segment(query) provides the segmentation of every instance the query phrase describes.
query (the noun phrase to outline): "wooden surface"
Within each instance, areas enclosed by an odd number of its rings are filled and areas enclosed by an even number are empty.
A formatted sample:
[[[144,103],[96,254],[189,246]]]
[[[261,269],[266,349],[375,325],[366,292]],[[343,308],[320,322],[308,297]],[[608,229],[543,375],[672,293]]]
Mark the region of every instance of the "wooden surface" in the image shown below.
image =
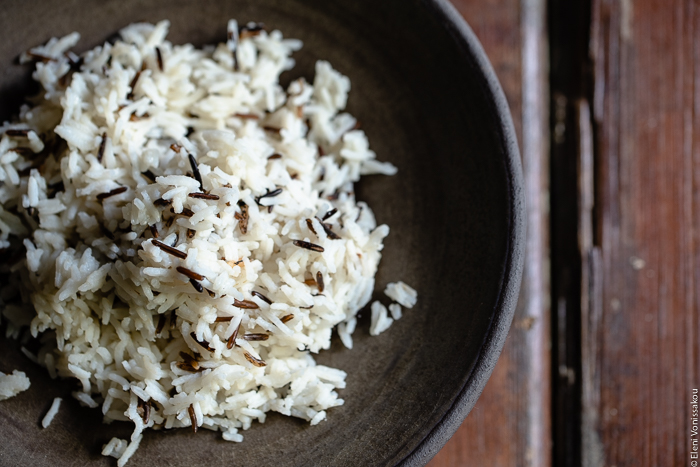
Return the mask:
[[[501,81],[510,104],[521,147],[528,200],[528,256],[520,302],[505,349],[480,400],[455,436],[432,461],[430,467],[463,466],[697,466],[692,428],[699,415],[693,413],[693,390],[700,390],[700,100],[700,3],[696,0],[546,0],[452,0],[478,35]]]
[[[502,85],[510,106],[522,154],[526,190],[528,194],[528,238],[523,285],[512,328],[502,354],[484,391],[473,410],[455,435],[430,463],[430,467],[463,466],[548,466],[551,461],[549,318],[547,190],[548,184],[548,109],[546,81],[547,59],[545,2],[541,0],[452,0],[454,4],[473,29],[483,46]]]
[[[693,1],[671,0],[616,1],[593,0],[591,46],[594,69],[592,103],[591,155],[582,152],[582,163],[592,165],[592,182],[589,243],[582,252],[590,277],[584,320],[584,405],[588,411],[584,425],[584,466],[691,466],[691,389],[700,389],[699,330],[700,229],[700,106],[700,4]]]

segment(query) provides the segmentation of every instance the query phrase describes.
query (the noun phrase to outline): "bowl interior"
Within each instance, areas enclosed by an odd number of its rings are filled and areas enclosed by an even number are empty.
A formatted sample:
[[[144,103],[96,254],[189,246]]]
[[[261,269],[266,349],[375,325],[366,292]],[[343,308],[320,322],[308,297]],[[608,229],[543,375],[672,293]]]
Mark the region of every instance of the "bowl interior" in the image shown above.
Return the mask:
[[[15,64],[19,53],[54,36],[80,31],[79,52],[97,45],[131,22],[170,19],[170,41],[200,45],[224,40],[227,19],[263,21],[267,27],[304,41],[304,48],[294,55],[298,67],[282,76],[288,81],[300,75],[312,80],[315,60],[326,59],[353,82],[347,110],[359,119],[379,159],[393,162],[400,170],[395,177],[368,176],[357,186],[358,196],[373,208],[378,222],[391,226],[377,280],[375,297],[389,304],[382,292],[387,282],[402,280],[419,290],[419,303],[380,337],[369,337],[369,312],[365,309],[354,337],[355,349],[347,351],[334,335],[332,350],[317,355],[317,362],[347,370],[347,388],[339,392],[346,405],[329,410],[328,420],[314,427],[297,420],[270,413],[265,424],[255,423],[239,445],[226,442],[217,434],[202,430],[194,436],[189,430],[149,433],[128,465],[242,465],[394,465],[409,455],[447,413],[472,373],[495,315],[508,312],[498,302],[508,270],[508,253],[512,247],[512,195],[507,147],[500,120],[478,60],[457,43],[428,2],[412,1],[238,0],[195,2],[180,0],[107,0],[6,1],[0,23],[0,114],[4,120],[16,112],[26,92],[29,68]],[[23,369],[33,381],[30,390],[0,404],[2,443],[0,458],[5,465],[19,463],[42,466],[76,464],[113,465],[114,461],[100,457],[101,446],[113,436],[128,437],[132,429],[127,423],[101,424],[101,411],[83,408],[70,397],[73,381],[52,381],[43,369],[29,362],[18,350],[19,344],[1,339],[2,370]],[[56,395],[65,400],[51,427],[42,431],[40,421]]]

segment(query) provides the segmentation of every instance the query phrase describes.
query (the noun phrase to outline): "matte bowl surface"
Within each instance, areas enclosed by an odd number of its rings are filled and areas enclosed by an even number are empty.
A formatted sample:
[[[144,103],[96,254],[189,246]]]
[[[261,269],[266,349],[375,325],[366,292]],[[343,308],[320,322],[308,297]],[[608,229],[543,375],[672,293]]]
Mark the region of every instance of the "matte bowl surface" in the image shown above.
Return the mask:
[[[305,43],[294,56],[298,66],[282,76],[287,82],[301,75],[311,81],[315,61],[323,58],[352,80],[348,111],[359,119],[379,160],[388,160],[400,168],[396,177],[367,176],[357,186],[358,196],[373,208],[378,222],[390,225],[374,295],[387,301],[382,292],[389,281],[402,280],[419,290],[419,303],[380,337],[369,337],[369,311],[364,311],[350,352],[334,337],[332,349],[317,355],[317,362],[347,370],[347,388],[339,391],[346,404],[328,411],[328,420],[314,427],[302,421],[270,413],[265,424],[254,423],[241,444],[224,442],[220,434],[202,430],[194,436],[188,429],[147,433],[129,466],[364,466],[426,463],[449,439],[476,401],[498,358],[510,325],[520,282],[524,243],[524,219],[519,156],[507,104],[489,64],[473,33],[446,1],[364,0],[213,0],[197,2],[181,0],[66,0],[4,1],[0,27],[0,115],[4,120],[16,112],[28,90],[29,68],[15,64],[18,54],[55,36],[80,31],[79,53],[103,42],[131,22],[170,19],[169,41],[199,45],[225,40],[226,20],[259,21]],[[0,465],[64,466],[115,465],[114,459],[101,457],[100,448],[113,436],[128,437],[132,431],[128,423],[101,424],[101,411],[82,408],[70,395],[74,382],[50,380],[45,370],[29,362],[19,351],[16,343],[0,339],[1,370],[23,369],[33,381],[30,390],[0,404]],[[40,421],[56,395],[65,399],[50,428],[41,430]]]

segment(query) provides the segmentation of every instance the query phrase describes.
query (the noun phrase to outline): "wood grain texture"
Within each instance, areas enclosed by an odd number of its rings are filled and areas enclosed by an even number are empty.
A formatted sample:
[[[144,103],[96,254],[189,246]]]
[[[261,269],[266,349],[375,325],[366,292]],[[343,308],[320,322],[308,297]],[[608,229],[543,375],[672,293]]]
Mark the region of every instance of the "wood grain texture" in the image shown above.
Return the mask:
[[[511,331],[502,354],[482,395],[472,411],[455,435],[430,463],[429,467],[482,466],[522,466],[545,467],[551,465],[551,437],[550,404],[551,385],[549,344],[550,338],[547,201],[548,179],[548,154],[547,49],[545,25],[545,2],[541,0],[489,0],[485,1],[451,0],[470,25],[483,45],[501,83],[509,103],[522,152],[525,187],[527,193],[528,237],[525,268],[520,298]]]
[[[590,208],[590,240],[582,252],[588,275],[583,309],[584,375],[584,466],[691,466],[691,389],[700,387],[699,311],[700,255],[700,68],[700,17],[697,2],[678,0],[593,0],[591,51],[594,62],[593,128],[594,203]]]

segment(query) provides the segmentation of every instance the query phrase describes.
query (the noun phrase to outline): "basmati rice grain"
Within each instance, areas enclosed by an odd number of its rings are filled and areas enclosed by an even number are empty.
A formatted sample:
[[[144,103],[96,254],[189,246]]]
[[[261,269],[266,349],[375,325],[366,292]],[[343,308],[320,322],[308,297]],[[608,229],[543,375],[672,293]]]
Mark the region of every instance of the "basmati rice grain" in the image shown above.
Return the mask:
[[[391,303],[388,307],[393,319],[396,320],[400,319],[402,316],[402,310],[400,305],[396,303]]]
[[[43,419],[41,423],[43,428],[47,428],[51,423],[58,412],[62,399],[59,397],[55,397],[50,408]]]

